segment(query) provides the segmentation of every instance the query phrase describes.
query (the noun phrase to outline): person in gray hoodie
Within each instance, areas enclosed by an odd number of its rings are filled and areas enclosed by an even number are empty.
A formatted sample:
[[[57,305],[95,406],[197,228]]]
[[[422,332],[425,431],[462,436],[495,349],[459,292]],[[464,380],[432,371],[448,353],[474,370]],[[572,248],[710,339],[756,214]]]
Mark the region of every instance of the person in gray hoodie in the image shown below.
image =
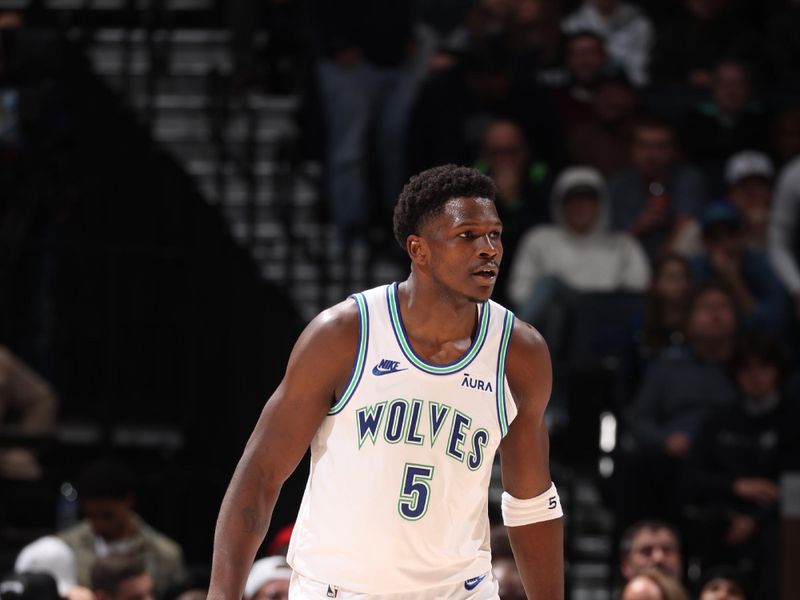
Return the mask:
[[[563,329],[581,294],[591,292],[644,291],[649,284],[650,268],[647,257],[635,238],[625,232],[610,232],[608,226],[609,203],[605,182],[598,170],[588,167],[571,167],[564,170],[556,180],[551,197],[552,224],[536,226],[523,235],[511,267],[508,294],[519,317],[537,326],[551,345],[558,348]]]

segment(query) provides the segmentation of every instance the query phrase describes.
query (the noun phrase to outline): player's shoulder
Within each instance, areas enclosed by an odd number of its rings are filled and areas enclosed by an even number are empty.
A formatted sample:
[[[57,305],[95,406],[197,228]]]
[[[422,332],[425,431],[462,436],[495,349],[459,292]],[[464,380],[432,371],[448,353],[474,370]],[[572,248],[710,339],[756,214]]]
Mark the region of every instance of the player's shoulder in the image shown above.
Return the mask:
[[[352,337],[353,342],[357,339],[359,326],[359,308],[353,298],[348,298],[322,311],[311,320],[307,326],[303,336],[311,337],[314,341],[327,340],[345,342]]]
[[[532,377],[540,377],[544,371],[549,373],[551,369],[549,351],[546,342],[538,330],[530,324],[516,317],[509,343],[506,372],[510,380],[518,379],[526,380]]]

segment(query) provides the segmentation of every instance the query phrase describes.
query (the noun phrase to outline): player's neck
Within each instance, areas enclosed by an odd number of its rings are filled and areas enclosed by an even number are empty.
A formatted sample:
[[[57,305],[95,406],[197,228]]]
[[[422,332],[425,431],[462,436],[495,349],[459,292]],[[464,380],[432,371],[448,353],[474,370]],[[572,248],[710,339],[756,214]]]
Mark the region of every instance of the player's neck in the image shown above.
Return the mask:
[[[474,302],[445,293],[439,289],[422,281],[412,273],[407,280],[398,286],[398,301],[405,326],[408,332],[414,337],[420,336],[431,340],[444,341],[472,337],[477,320],[477,306]]]

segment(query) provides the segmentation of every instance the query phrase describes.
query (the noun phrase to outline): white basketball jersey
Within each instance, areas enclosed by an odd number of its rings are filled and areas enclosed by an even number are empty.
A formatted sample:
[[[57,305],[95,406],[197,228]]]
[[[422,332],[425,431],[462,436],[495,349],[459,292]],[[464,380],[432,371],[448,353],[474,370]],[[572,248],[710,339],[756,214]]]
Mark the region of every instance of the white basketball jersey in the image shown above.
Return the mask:
[[[414,591],[478,577],[491,570],[488,513],[488,489],[495,451],[517,412],[505,378],[505,362],[514,319],[513,314],[492,300],[478,306],[478,326],[470,349],[458,360],[444,365],[431,364],[416,354],[407,339],[399,308],[396,283],[353,295],[360,317],[360,338],[357,358],[347,388],[333,406],[312,441],[310,474],[287,556],[293,568],[306,577],[348,590],[372,594]]]

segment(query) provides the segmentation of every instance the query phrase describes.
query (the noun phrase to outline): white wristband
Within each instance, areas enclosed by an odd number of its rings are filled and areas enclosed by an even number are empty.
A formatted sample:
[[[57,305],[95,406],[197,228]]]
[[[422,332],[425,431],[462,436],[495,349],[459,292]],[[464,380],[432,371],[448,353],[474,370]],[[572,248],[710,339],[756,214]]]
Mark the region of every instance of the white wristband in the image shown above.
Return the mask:
[[[509,527],[515,527],[555,519],[563,516],[563,512],[558,494],[555,485],[551,483],[550,487],[543,493],[533,498],[527,499],[517,499],[506,492],[502,492],[501,505],[504,524]]]

